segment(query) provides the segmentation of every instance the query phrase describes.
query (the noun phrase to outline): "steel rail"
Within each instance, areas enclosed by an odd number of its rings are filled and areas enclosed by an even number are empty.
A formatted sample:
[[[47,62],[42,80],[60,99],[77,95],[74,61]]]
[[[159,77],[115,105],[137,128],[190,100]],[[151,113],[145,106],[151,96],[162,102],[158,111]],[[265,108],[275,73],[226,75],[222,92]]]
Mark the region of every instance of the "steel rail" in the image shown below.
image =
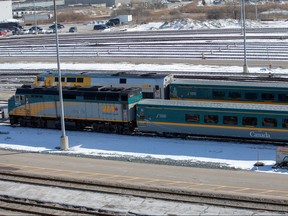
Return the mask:
[[[56,187],[73,190],[79,190],[83,191],[107,193],[121,195],[128,195],[140,197],[147,197],[156,199],[192,203],[198,203],[218,206],[242,208],[254,210],[258,210],[278,212],[288,212],[288,200],[277,197],[272,197],[274,198],[263,196],[259,197],[246,195],[201,191],[185,190],[173,189],[165,187],[152,187],[141,185],[141,187],[136,185],[120,183],[94,181],[90,180],[66,178],[61,178],[49,176],[42,176],[27,174],[22,174],[13,172],[1,171],[0,174],[0,180],[36,185]]]

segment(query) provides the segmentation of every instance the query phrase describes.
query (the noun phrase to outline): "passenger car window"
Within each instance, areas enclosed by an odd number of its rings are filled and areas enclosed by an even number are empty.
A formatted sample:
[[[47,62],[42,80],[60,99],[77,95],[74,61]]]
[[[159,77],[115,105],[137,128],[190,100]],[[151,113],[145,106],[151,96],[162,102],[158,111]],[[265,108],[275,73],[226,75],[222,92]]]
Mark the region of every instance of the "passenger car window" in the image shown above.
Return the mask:
[[[216,99],[221,99],[225,97],[225,92],[219,91],[213,91],[212,94],[213,98]]]
[[[288,128],[288,119],[283,119],[282,122],[282,127],[284,128]]]
[[[223,124],[236,125],[238,123],[238,119],[237,116],[224,116],[223,119]]]
[[[218,116],[216,115],[205,115],[204,118],[204,123],[211,124],[217,124],[218,122]]]
[[[243,117],[242,122],[243,126],[257,126],[257,118],[255,117]]]
[[[270,93],[262,93],[262,100],[266,100],[273,101],[274,99],[274,95]]]
[[[229,92],[229,98],[232,99],[240,99],[241,98],[241,94],[238,92]]]
[[[281,102],[288,102],[288,95],[286,94],[279,94],[278,96],[278,100]]]
[[[262,121],[262,126],[269,127],[277,127],[277,120],[274,118],[263,118]]]
[[[257,98],[257,94],[255,93],[245,93],[245,99],[250,100],[256,100]]]
[[[200,118],[199,114],[185,114],[185,121],[188,122],[199,123],[200,122]]]

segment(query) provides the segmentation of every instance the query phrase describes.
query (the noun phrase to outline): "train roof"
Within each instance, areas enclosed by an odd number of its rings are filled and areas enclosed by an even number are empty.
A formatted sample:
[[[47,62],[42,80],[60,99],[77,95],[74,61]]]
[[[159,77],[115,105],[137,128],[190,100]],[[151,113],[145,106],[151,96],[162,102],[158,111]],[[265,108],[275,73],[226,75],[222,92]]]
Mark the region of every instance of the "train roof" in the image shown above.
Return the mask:
[[[263,87],[268,88],[288,88],[288,86],[286,83],[272,82],[258,82],[252,81],[254,82],[235,81],[231,81],[211,80],[204,80],[184,79],[179,79],[175,78],[172,82],[172,85],[192,85],[215,86],[234,87],[254,87],[259,88]]]
[[[142,92],[141,88],[135,87],[126,88],[120,87],[93,86],[89,87],[63,87],[63,93],[73,92],[78,95],[80,95],[83,93],[95,93],[116,94],[114,93],[121,94],[125,94],[136,93],[134,92],[140,93]],[[59,94],[59,92],[58,87],[37,87],[29,85],[24,85],[19,88],[17,88],[16,93],[19,94],[46,94],[55,95]]]
[[[77,76],[87,76],[95,78],[114,78],[118,77],[123,78],[146,78],[163,79],[169,76],[174,76],[171,74],[165,74],[149,73],[137,74],[139,73],[121,72],[113,73],[109,73],[85,72],[65,72],[65,71],[60,74],[63,76],[72,76],[70,77]],[[58,72],[54,71],[47,71],[38,75],[39,76],[50,76],[48,75],[54,76],[58,76]]]
[[[137,104],[142,105],[160,106],[181,107],[186,107],[214,109],[218,109],[223,110],[227,109],[232,110],[243,110],[260,111],[287,112],[287,116],[288,114],[288,106],[284,105],[258,104],[238,103],[224,102],[212,102],[200,101],[202,102],[197,101],[193,101],[171,100],[167,100],[143,99]]]

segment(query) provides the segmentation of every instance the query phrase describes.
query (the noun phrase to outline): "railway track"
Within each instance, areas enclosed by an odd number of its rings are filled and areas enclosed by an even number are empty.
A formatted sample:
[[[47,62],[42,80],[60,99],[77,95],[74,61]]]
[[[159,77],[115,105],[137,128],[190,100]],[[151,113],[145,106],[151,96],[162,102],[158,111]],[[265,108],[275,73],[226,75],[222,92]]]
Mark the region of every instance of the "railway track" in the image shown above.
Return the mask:
[[[7,196],[0,196],[0,209],[8,211],[13,212],[18,215],[20,213],[27,214],[48,216],[71,215],[83,215],[81,216],[88,215],[110,216],[117,215],[113,213],[108,213],[100,212],[96,209],[88,208],[82,207],[84,206],[62,205],[57,203],[49,202],[43,202],[36,200],[27,199],[27,198],[23,199],[15,197]]]
[[[104,33],[91,36],[91,34],[69,35],[62,35],[60,38],[60,53],[61,57],[82,59],[87,57],[96,59],[111,58],[117,59],[122,58],[148,59],[148,58],[176,60],[189,59],[200,60],[198,59],[215,60],[238,60],[243,58],[243,36],[239,33],[241,29],[228,30],[222,29],[220,30],[167,31],[153,32],[132,32]],[[254,34],[247,35],[247,55],[249,60],[254,61],[258,60],[261,61],[288,61],[287,45],[284,39],[287,39],[286,29],[275,29],[253,30],[251,29],[247,31]],[[0,56],[7,59],[16,57],[25,59],[42,57],[49,58],[55,57],[55,42],[53,36],[49,35],[40,38],[28,37],[11,38],[0,41]]]
[[[210,192],[184,190],[180,190],[158,187],[157,188],[144,186],[139,187],[139,186],[117,183],[102,182],[85,180],[78,180],[65,178],[60,178],[45,176],[47,177],[25,174],[21,174],[13,172],[1,171],[0,174],[0,180],[5,181],[52,187],[64,188],[65,189],[86,191],[100,193],[105,193],[122,195],[126,195],[151,198],[163,200],[176,201],[188,203],[198,203],[218,206],[233,207],[254,210],[281,212],[288,212],[288,200],[278,199],[277,197],[272,199],[264,196],[258,197],[228,194],[222,194]],[[87,214],[108,215],[110,213],[100,214],[99,210],[95,209],[91,209],[79,208],[79,206],[67,206],[59,204],[38,202],[37,200],[26,200],[26,205],[34,204],[36,210],[36,207],[43,210],[43,208],[48,209],[48,210],[43,211],[50,215],[55,214],[51,211],[55,211],[57,214],[61,211],[71,212],[83,215]],[[12,210],[13,211],[13,205],[17,206],[14,210],[21,211],[28,211],[23,204],[23,200],[19,200],[12,197],[8,197],[0,196],[0,208]]]

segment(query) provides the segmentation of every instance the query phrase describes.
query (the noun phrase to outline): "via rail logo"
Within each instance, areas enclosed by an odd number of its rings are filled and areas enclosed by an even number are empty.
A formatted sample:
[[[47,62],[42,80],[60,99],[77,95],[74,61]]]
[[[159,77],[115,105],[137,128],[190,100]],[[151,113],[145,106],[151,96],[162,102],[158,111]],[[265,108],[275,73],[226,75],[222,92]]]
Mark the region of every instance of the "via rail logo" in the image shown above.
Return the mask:
[[[257,138],[262,138],[269,139],[271,138],[271,134],[267,132],[263,131],[250,131],[250,137]]]

